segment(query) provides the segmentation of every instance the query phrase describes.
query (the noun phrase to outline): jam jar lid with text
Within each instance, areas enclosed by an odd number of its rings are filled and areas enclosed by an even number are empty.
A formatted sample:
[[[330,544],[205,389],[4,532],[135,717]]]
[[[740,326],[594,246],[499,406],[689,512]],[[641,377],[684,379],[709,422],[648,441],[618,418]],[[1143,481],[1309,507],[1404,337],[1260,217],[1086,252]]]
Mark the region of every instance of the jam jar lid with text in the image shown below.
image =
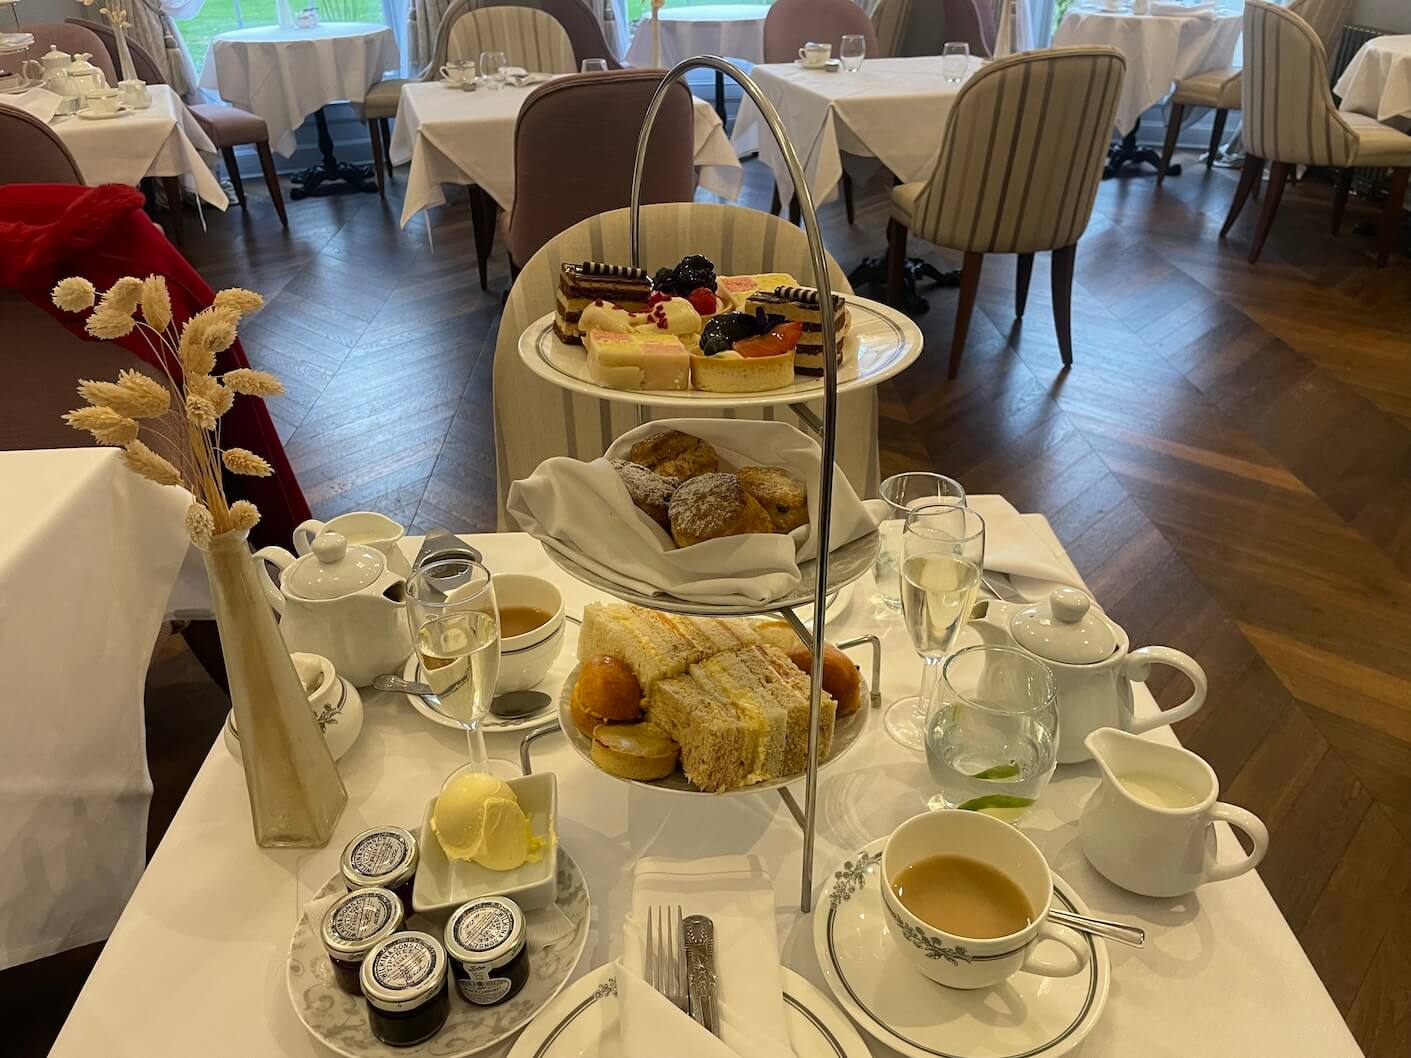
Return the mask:
[[[394,890],[410,879],[416,871],[419,857],[416,838],[405,828],[387,825],[372,828],[357,835],[346,846],[341,859],[341,872],[346,883],[352,888],[381,887]]]
[[[477,967],[487,970],[495,969],[512,961],[525,944],[525,918],[519,906],[510,899],[502,897],[485,897],[473,900],[457,908],[448,921],[445,932],[446,947],[451,958],[469,967]]]
[[[403,905],[396,894],[386,888],[360,888],[347,893],[332,904],[324,916],[321,927],[321,938],[328,953],[350,962],[359,959],[378,943],[402,929],[404,918]]]
[[[440,942],[431,935],[420,932],[401,932],[393,935],[377,944],[365,957],[360,973],[360,983],[364,996],[371,1006],[384,1011],[399,1012],[417,1009],[432,1000],[447,984],[448,963],[445,950]]]

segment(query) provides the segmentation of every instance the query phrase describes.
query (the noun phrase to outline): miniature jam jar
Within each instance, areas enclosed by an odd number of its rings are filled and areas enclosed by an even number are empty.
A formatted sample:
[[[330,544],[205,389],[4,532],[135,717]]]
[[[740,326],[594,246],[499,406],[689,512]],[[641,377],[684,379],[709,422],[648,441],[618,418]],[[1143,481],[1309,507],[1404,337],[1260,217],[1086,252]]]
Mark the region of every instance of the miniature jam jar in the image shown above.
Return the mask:
[[[396,893],[384,888],[356,889],[340,898],[326,911],[321,927],[321,938],[329,958],[336,983],[346,991],[356,996],[361,996],[360,970],[366,955],[377,944],[403,928],[404,909]]]
[[[353,838],[345,848],[341,862],[341,873],[349,890],[377,887],[393,890],[401,900],[405,917],[413,914],[412,899],[415,874],[419,860],[417,840],[408,830],[394,826],[381,826],[364,831]]]
[[[439,1032],[448,1019],[450,1008],[446,952],[440,942],[429,934],[418,932],[400,932],[378,943],[364,958],[360,974],[361,990],[367,1002],[370,1030],[379,1040],[391,1046],[406,1047],[424,1042]]]
[[[456,987],[464,998],[473,1004],[491,1006],[503,1003],[519,993],[529,977],[529,957],[525,937],[525,918],[517,904],[504,897],[483,897],[464,904],[453,913],[447,924],[444,936]]]

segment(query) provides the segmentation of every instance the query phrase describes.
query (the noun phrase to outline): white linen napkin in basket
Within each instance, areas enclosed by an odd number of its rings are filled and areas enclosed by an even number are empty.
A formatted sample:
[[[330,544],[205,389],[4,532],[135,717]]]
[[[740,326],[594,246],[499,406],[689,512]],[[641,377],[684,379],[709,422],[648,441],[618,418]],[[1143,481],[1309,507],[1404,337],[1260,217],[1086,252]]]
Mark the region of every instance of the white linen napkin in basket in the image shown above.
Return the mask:
[[[621,436],[602,459],[586,462],[560,456],[545,461],[528,477],[511,485],[506,508],[522,529],[550,548],[604,577],[644,593],[665,593],[699,602],[717,604],[759,604],[791,592],[800,582],[799,562],[814,557],[817,542],[812,529],[819,517],[820,445],[793,426],[780,422],[716,419],[681,419],[648,423]],[[608,459],[625,458],[632,445],[646,437],[672,428],[707,441],[715,447],[724,471],[750,465],[785,466],[806,483],[810,522],[789,534],[751,534],[711,540],[678,549],[667,532],[634,506]],[[860,500],[844,475],[835,468],[830,550],[870,533],[876,527],[877,515]]]
[[[631,908],[623,929],[623,952],[617,964],[620,1039],[624,1058],[787,1058],[792,1058],[784,1004],[775,919],[774,884],[756,857],[730,856],[696,860],[642,859],[635,868]],[[714,922],[719,1038],[714,1037],[658,993],[643,978],[647,909],[681,906],[683,917],[702,913]]]
[[[1040,601],[1058,587],[1083,587],[1066,561],[1054,553],[1049,544],[1032,530],[1021,515],[1004,497],[997,495],[969,495],[966,502],[985,522],[985,548],[984,567],[986,571],[1006,574],[1015,591],[1029,601]]]

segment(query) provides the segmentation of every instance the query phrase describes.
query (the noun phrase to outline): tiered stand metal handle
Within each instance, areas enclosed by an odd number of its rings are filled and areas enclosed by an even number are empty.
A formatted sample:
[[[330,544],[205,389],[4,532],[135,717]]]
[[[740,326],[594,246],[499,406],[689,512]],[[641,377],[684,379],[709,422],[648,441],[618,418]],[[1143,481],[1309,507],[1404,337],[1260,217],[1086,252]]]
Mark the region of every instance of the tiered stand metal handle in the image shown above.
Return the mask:
[[[772,104],[748,75],[730,61],[718,56],[697,56],[678,63],[666,74],[650,102],[638,141],[631,192],[630,231],[632,265],[641,266],[640,243],[641,184],[651,132],[667,94],[690,70],[708,68],[733,78],[758,109],[782,154],[801,207],[802,219],[811,254],[822,322],[824,372],[823,417],[815,423],[810,416],[800,415],[819,435],[822,447],[818,520],[814,527],[817,555],[812,632],[790,608],[780,611],[812,650],[812,663],[806,777],[806,796],[802,822],[803,838],[800,908],[807,913],[811,909],[817,804],[819,720],[824,652],[813,645],[824,642],[833,483],[835,470],[838,342],[827,259],[812,197],[793,146]]]

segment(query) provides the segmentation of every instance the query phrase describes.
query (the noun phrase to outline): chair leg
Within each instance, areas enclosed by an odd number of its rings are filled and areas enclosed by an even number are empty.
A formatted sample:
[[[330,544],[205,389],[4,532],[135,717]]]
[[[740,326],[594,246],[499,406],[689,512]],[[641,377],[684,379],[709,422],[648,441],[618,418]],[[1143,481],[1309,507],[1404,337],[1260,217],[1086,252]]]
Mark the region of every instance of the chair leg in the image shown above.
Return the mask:
[[[771,215],[778,216],[782,207],[782,202],[778,185],[776,183],[773,188],[771,205],[769,211]]]
[[[1034,252],[1017,254],[1016,300],[1015,315],[1020,318],[1024,316],[1034,263]]]
[[[173,235],[177,243],[181,243],[183,239],[183,198],[181,181],[179,177],[162,177],[167,203],[167,209]]]
[[[1219,233],[1221,239],[1225,238],[1242,210],[1252,191],[1260,183],[1265,163],[1264,159],[1251,155],[1246,155],[1237,188],[1225,221]]]
[[[376,118],[380,129],[381,137],[381,141],[385,151],[390,152],[391,127],[389,118]],[[392,180],[396,174],[388,156],[386,163],[386,175],[388,180]]]
[[[1157,187],[1162,184],[1170,165],[1178,139],[1186,107],[1179,103],[1172,103],[1170,116],[1160,164],[1157,174]]]
[[[1331,232],[1335,237],[1339,234],[1345,211],[1346,205],[1355,171],[1352,167],[1348,167],[1341,171],[1336,187],[1331,224]]]
[[[1409,182],[1411,182],[1411,168],[1403,167],[1393,170],[1382,220],[1378,258],[1378,266],[1383,268],[1387,265],[1401,226],[1404,204]]]
[[[948,371],[948,378],[952,379],[956,377],[968,334],[969,325],[977,295],[984,255],[980,253],[967,252],[964,256],[959,297],[954,327]]]
[[[845,211],[848,224],[853,225],[855,218],[855,213],[853,187],[852,179],[845,170],[842,176],[842,183]]]
[[[288,220],[280,183],[274,164],[268,140],[255,145],[265,180],[272,202],[283,227],[288,228]]]
[[[902,304],[908,233],[908,228],[894,218],[890,218],[888,224],[887,290],[886,299],[889,305],[900,308]]]
[[[376,119],[369,119],[367,123],[375,176],[379,195],[385,198],[384,149],[380,127]]]
[[[246,196],[233,147],[221,147],[221,153],[239,205],[243,210],[247,208]]]
[[[1206,160],[1207,171],[1212,168],[1224,135],[1229,110],[1217,109],[1214,114],[1211,140]]]
[[[1051,251],[1051,291],[1055,327],[1062,361],[1065,367],[1072,366],[1071,306],[1076,254],[1076,244]]]
[[[481,291],[488,291],[488,262],[493,248],[494,232],[497,207],[492,199],[477,185],[472,185],[468,188]]]
[[[1256,264],[1271,229],[1289,176],[1294,167],[1290,163],[1274,162],[1271,164],[1269,186],[1262,207],[1253,242],[1248,259],[1251,265]]]
[[[801,205],[797,193],[791,197],[789,208],[789,219],[791,224],[795,226],[799,226],[801,219]]]

